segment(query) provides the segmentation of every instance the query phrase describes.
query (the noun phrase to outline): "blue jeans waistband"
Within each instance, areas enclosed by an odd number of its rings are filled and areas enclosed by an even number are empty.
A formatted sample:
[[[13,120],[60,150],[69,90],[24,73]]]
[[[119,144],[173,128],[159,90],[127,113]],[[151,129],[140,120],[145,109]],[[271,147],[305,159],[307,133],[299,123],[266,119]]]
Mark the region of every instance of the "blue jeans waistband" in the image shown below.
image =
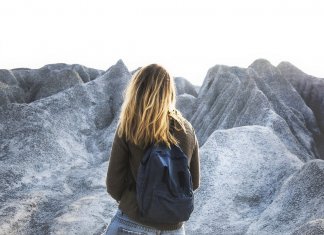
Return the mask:
[[[152,227],[145,225],[139,223],[135,221],[129,217],[124,213],[123,213],[121,209],[118,208],[116,213],[116,217],[119,221],[120,222],[126,225],[127,225],[139,228],[146,231],[150,232],[154,232],[158,231],[158,230]]]

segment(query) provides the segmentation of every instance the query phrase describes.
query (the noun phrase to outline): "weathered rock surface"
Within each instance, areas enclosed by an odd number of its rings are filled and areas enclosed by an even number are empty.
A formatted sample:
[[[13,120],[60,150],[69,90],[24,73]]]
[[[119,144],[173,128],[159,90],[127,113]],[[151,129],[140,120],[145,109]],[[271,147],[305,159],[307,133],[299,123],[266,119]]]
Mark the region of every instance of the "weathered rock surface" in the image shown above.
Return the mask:
[[[248,69],[218,65],[211,68],[208,72],[198,95],[197,101],[197,108],[193,114],[191,121],[196,130],[203,144],[214,130],[221,129],[227,129],[240,126],[251,125],[259,125],[271,127],[286,145],[292,153],[296,154],[301,160],[306,161],[317,158],[320,158],[318,150],[315,145],[314,136],[319,134],[320,130],[312,111],[289,82],[281,75],[277,68],[273,66],[267,60],[256,60]]]
[[[42,98],[58,93],[58,92],[69,88],[77,84],[85,83],[90,81],[101,75],[104,71],[89,68],[76,64],[70,65],[62,63],[46,65],[39,69],[35,69],[21,68],[9,70],[1,69],[0,72],[0,106],[9,103],[29,103]]]
[[[194,87],[196,91],[197,95],[198,94],[201,86],[195,85],[194,86]]]
[[[315,159],[304,164],[303,167],[290,176],[282,186],[270,206],[266,208],[256,222],[253,223],[248,229],[247,234],[260,234],[265,233],[272,234],[288,234],[297,227],[302,227],[310,221],[323,218],[324,209],[323,205],[324,197],[324,160]]]
[[[317,220],[311,221],[299,228],[291,235],[315,235],[324,234],[324,219],[319,219]]]
[[[302,167],[303,162],[290,152],[276,135],[270,128],[254,125],[234,128],[226,130],[220,130],[214,131],[205,143],[200,149],[200,153],[202,161],[201,169],[202,175],[201,187],[195,195],[196,199],[196,209],[187,226],[191,234],[245,234],[251,224],[257,221],[264,212],[273,202],[277,196],[279,190],[288,177]],[[282,226],[279,221],[273,221],[274,225]]]
[[[176,93],[177,95],[186,94],[184,93],[191,95],[195,97],[197,97],[197,93],[195,88],[189,81],[184,78],[180,77],[175,77],[176,87]]]
[[[322,131],[314,110],[286,76],[281,67],[275,67],[265,60],[257,60],[247,69],[220,65],[214,66],[209,70],[197,96],[190,94],[191,86],[187,81],[176,82],[177,89],[185,91],[177,96],[177,107],[194,126],[200,144],[201,170],[201,186],[195,194],[195,211],[186,226],[187,234],[315,234],[319,234],[323,230],[324,210],[324,166],[316,136],[322,136]],[[122,93],[133,73],[120,60],[106,71],[90,69],[80,65],[55,64],[32,70],[25,68],[0,71],[0,234],[100,234],[113,216],[118,204],[106,193],[105,180],[111,146],[123,98]]]
[[[197,101],[196,103],[197,98],[191,95],[185,93],[178,96],[177,97],[176,107],[179,111],[180,109],[182,114],[186,119],[190,120],[191,119],[194,112],[195,109],[196,111]]]
[[[0,166],[0,199],[1,203],[0,212],[0,234],[81,234],[97,234],[104,228],[106,220],[112,217],[115,208],[114,201],[108,197],[105,188],[105,179],[109,154],[118,114],[122,101],[121,93],[130,78],[130,74],[121,60],[107,72],[93,80],[86,83],[81,83],[50,96],[40,99],[28,104],[9,103],[0,107]]]
[[[312,110],[319,126],[321,133],[315,136],[315,140],[319,151],[324,160],[324,151],[324,78],[318,78],[306,74],[288,62],[281,62],[277,67],[280,71],[283,77],[284,77],[291,83],[301,96],[305,102]]]

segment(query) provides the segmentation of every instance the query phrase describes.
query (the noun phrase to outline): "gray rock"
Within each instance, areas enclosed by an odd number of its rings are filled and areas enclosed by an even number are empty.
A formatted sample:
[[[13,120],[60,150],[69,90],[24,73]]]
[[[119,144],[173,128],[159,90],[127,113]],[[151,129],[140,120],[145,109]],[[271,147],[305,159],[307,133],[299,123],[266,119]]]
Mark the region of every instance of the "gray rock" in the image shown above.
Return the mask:
[[[39,69],[20,68],[9,70],[0,70],[0,106],[10,103],[29,103],[42,98],[47,97],[74,86],[75,85],[88,82],[94,79],[104,73],[104,71],[98,70],[75,64],[70,65],[62,63],[55,64],[46,65]]]
[[[324,219],[320,219],[312,221],[311,221],[302,226],[295,231],[292,235],[317,235],[324,234]]]
[[[90,82],[79,84],[47,97],[35,101],[29,104],[10,103],[0,107],[0,183],[1,187],[0,196],[0,234],[77,234],[81,232],[85,234],[99,233],[104,227],[107,219],[111,218],[116,206],[114,200],[108,197],[105,188],[105,178],[107,167],[107,162],[114,132],[117,124],[117,117],[122,101],[121,90],[125,89],[126,85],[130,78],[130,74],[122,61],[118,61],[109,71]]]
[[[195,211],[186,226],[187,234],[315,234],[323,228],[323,160],[318,159],[319,153],[314,138],[322,135],[318,122],[307,103],[290,83],[282,71],[264,60],[258,60],[246,69],[221,65],[210,68],[197,96],[188,93],[193,87],[184,80],[175,84],[186,92],[177,96],[176,106],[194,126],[200,144],[201,170],[201,186],[195,194]],[[106,193],[105,180],[111,147],[123,99],[122,94],[134,71],[129,72],[123,61],[119,61],[105,71],[90,69],[80,65],[53,64],[37,69],[20,68],[0,71],[0,234],[101,234],[117,209],[117,203]]]
[[[196,101],[196,97],[193,96],[186,93],[177,96],[176,103],[176,107],[187,120],[190,120],[194,113],[194,112],[196,109],[197,102]]]
[[[298,156],[301,160],[306,161],[320,157],[314,141],[313,135],[320,132],[315,118],[311,110],[292,86],[285,78],[281,76],[278,70],[268,62],[264,60],[256,60],[250,67],[246,69],[221,65],[216,65],[208,71],[198,96],[197,100],[196,111],[190,120],[196,130],[202,145],[205,142],[212,132],[218,129],[227,129],[240,126],[251,125],[259,125],[271,127],[285,144],[290,151]]]
[[[284,77],[291,83],[301,96],[304,100],[307,105],[311,108],[314,114],[320,129],[322,133],[315,133],[314,137],[322,159],[324,159],[324,91],[324,78],[317,78],[313,76],[308,75],[300,70],[289,62],[281,62],[277,67],[281,73],[283,77]]]
[[[176,93],[177,95],[186,94],[184,93],[191,95],[195,97],[199,96],[198,95],[195,88],[189,81],[184,78],[180,77],[176,77],[174,78],[176,85]]]
[[[201,163],[201,186],[195,194],[195,209],[192,216],[186,226],[189,234],[217,234],[222,235],[241,234],[245,234],[251,224],[256,221],[273,202],[277,197],[279,190],[291,175],[302,167],[303,163],[299,158],[290,152],[276,135],[274,131],[267,127],[253,125],[251,126],[238,127],[225,130],[215,130],[200,149]]]
[[[194,86],[194,87],[196,91],[197,95],[198,94],[201,86],[195,85]]]
[[[306,232],[302,234],[306,234],[316,231],[323,230],[323,221],[315,226],[313,220],[317,220],[321,221],[324,217],[324,161],[319,159],[315,159],[304,164],[303,167],[289,177],[282,186],[271,204],[263,212],[256,222],[253,223],[249,228],[246,234],[290,234],[297,227],[301,227],[297,233]]]

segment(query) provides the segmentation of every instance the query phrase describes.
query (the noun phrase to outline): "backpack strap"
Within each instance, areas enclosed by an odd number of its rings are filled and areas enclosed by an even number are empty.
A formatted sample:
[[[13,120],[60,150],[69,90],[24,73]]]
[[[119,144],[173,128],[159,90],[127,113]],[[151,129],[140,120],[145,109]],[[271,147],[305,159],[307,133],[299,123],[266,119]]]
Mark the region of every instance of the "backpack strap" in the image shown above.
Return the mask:
[[[141,162],[141,163],[145,165],[148,160],[152,150],[153,146],[153,144],[151,144],[151,146],[150,144],[146,150],[145,149],[145,154],[142,159]]]

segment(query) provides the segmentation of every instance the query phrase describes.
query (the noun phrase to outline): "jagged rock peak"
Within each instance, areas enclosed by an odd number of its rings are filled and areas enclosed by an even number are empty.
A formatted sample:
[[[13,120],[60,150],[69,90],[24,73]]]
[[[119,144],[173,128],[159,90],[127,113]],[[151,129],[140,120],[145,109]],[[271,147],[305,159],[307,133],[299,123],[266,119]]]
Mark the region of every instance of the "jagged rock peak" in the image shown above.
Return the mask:
[[[116,66],[119,66],[127,68],[125,64],[122,59],[119,59],[116,64]]]
[[[109,67],[106,71],[107,72],[111,70],[112,69],[118,69],[126,71],[129,73],[129,71],[127,67],[122,59],[120,59],[116,62],[117,63]]]
[[[128,69],[124,63],[122,59],[119,59],[115,65],[113,65],[107,69],[104,76],[107,77],[122,77],[123,75],[124,74],[131,75]]]
[[[113,65],[106,70],[107,73],[111,68],[113,68],[126,69],[128,72],[128,69],[126,65],[125,64],[122,59],[120,59],[115,63],[117,64]]]
[[[307,75],[309,74],[307,74],[289,62],[287,61],[284,61],[280,62],[277,66],[278,69],[287,73],[288,72],[294,74]]]

